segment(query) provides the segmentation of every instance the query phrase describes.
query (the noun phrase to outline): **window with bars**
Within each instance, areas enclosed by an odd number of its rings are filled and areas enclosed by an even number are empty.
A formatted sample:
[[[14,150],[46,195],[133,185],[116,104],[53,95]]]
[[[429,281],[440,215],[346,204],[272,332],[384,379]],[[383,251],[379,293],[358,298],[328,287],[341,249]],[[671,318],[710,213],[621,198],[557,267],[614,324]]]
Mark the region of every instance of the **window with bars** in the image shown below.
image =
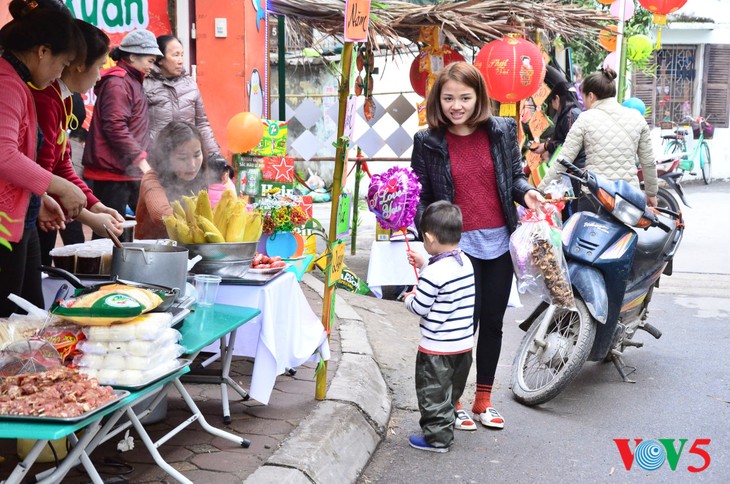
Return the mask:
[[[632,95],[642,100],[650,110],[646,120],[653,126],[660,126],[662,122],[679,122],[686,116],[692,116],[695,105],[699,107],[700,115],[709,119],[717,127],[727,127],[730,115],[730,45],[706,45],[701,73],[698,58],[700,50],[698,45],[666,45],[656,52],[651,60],[656,66],[655,77],[639,71],[633,73]],[[695,99],[696,82],[702,82],[702,99]]]

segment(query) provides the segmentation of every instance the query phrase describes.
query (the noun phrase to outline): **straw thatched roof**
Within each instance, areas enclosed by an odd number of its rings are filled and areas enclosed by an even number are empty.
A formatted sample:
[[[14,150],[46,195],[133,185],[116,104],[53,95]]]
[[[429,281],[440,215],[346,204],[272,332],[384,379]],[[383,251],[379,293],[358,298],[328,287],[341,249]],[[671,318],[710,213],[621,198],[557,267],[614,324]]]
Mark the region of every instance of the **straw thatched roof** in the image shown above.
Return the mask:
[[[480,48],[489,41],[501,38],[505,34],[513,32],[524,33],[540,30],[550,38],[561,36],[566,39],[581,38],[596,39],[598,31],[611,18],[598,11],[562,3],[557,0],[473,0],[459,1],[447,0],[442,3],[422,6],[396,1],[372,2],[368,36],[368,41],[378,50],[377,42],[382,42],[386,48],[393,53],[400,52],[404,47],[401,37],[415,43],[418,39],[421,26],[437,25],[441,27],[449,43],[458,46],[472,46]],[[311,29],[315,29],[329,36],[341,38],[343,33],[345,0],[268,0],[268,12],[273,15],[284,15],[287,20],[287,32],[291,40],[310,43],[314,41]],[[524,27],[514,24],[510,19],[517,19]]]

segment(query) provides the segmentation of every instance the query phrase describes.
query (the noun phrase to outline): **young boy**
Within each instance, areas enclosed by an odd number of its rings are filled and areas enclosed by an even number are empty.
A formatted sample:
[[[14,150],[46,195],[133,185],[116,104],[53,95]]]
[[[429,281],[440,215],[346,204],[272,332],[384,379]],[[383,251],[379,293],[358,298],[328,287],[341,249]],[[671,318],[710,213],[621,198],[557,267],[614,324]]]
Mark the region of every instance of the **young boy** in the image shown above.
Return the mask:
[[[468,257],[458,249],[462,228],[462,214],[458,207],[447,201],[438,201],[428,206],[422,217],[420,228],[424,238],[425,249],[432,256],[426,265],[423,256],[413,251],[408,252],[409,261],[420,268],[420,279],[415,292],[408,294],[403,302],[408,310],[420,316],[421,338],[417,355],[415,377],[422,435],[412,435],[409,440],[411,446],[418,449],[435,452],[447,452],[452,444],[457,411],[456,404],[464,390],[472,359],[473,335],[473,318],[475,295],[473,267]]]

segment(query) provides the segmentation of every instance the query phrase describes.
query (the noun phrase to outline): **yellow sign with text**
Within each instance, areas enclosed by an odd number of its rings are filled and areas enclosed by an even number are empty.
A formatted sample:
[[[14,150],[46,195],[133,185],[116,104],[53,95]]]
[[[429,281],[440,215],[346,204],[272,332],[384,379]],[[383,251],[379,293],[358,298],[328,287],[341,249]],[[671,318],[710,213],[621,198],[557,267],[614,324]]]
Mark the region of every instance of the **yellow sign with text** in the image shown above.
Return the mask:
[[[334,244],[332,248],[332,260],[330,276],[329,280],[329,284],[331,285],[337,282],[341,278],[344,264],[345,250],[345,243],[341,241]]]

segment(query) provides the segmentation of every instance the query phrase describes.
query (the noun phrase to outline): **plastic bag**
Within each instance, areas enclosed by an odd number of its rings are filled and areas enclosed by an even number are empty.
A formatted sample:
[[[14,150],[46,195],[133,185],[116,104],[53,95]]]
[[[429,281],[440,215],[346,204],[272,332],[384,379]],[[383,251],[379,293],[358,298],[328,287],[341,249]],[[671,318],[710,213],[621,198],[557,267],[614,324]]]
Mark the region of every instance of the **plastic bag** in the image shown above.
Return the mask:
[[[562,250],[559,209],[551,204],[545,206],[545,211],[534,212],[530,210],[522,210],[520,224],[510,238],[510,251],[517,280],[517,289],[522,293],[530,292],[539,296],[546,302],[569,309],[574,309],[575,305],[566,262]]]

